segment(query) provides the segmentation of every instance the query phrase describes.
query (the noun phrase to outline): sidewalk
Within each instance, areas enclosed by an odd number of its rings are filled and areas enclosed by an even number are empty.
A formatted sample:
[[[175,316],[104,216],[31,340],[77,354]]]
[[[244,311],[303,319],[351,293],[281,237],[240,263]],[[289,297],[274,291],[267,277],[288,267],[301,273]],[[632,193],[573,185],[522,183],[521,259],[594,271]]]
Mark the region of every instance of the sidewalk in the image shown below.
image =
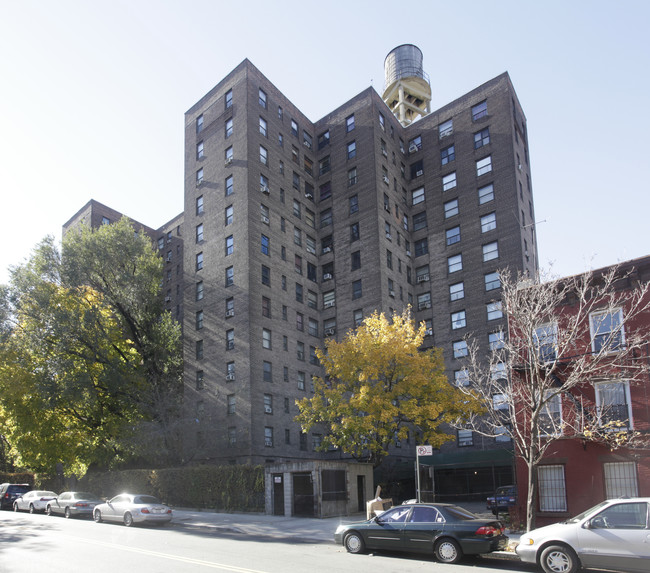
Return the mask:
[[[324,518],[315,518],[279,516],[255,513],[220,513],[187,509],[174,509],[172,526],[179,527],[198,532],[220,534],[224,536],[233,535],[239,536],[243,535],[258,538],[271,538],[293,543],[333,543],[334,532],[339,524],[366,520],[365,512],[347,516]],[[511,547],[519,541],[519,533],[507,533]],[[493,556],[516,558],[514,551],[504,552],[494,552]]]

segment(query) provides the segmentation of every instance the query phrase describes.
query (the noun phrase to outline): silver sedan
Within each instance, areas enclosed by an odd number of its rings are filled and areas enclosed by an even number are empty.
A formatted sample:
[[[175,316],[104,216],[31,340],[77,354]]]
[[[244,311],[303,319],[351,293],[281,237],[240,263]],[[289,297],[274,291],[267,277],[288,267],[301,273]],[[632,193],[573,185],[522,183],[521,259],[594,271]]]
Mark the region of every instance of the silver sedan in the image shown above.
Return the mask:
[[[13,507],[14,511],[29,511],[30,513],[39,512],[44,512],[49,501],[57,497],[57,493],[50,491],[32,490],[15,499],[13,503]]]
[[[82,516],[91,517],[95,506],[102,503],[104,501],[93,494],[85,492],[64,492],[47,503],[46,512],[49,515],[63,515],[67,518],[78,516]]]
[[[603,502],[567,521],[532,530],[522,535],[516,552],[523,562],[538,563],[545,573],[576,573],[581,567],[613,570],[618,571],[646,573],[650,570],[650,498],[621,498]]]
[[[164,524],[169,523],[172,519],[172,509],[162,503],[155,497],[149,495],[124,493],[114,497],[110,500],[95,507],[93,511],[93,517],[96,522],[111,521],[122,523],[128,527],[134,524],[143,523],[153,523]]]

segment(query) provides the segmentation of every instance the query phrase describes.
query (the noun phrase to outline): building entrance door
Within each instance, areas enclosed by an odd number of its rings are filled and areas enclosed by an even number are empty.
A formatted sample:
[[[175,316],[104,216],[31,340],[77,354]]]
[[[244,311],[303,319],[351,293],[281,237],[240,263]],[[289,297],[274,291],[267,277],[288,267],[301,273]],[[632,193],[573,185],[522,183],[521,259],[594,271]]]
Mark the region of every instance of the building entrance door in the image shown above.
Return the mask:
[[[280,472],[280,474],[272,474],[273,484],[273,515],[285,515],[284,502],[284,487],[283,476]]]
[[[305,517],[314,517],[314,501],[313,482],[311,473],[297,473],[292,474],[293,480],[293,515]]]

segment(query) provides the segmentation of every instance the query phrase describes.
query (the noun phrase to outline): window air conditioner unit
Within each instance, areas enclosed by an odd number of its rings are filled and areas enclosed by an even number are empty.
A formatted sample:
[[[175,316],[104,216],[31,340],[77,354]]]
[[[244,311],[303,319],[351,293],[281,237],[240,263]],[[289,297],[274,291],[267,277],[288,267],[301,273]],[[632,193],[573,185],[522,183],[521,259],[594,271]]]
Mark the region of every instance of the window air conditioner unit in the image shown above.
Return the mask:
[[[433,334],[433,329],[428,329],[425,331],[425,335],[428,336],[432,336]]]
[[[306,247],[307,252],[311,254],[316,254],[316,250],[312,247]]]
[[[384,206],[385,211],[390,212],[390,206],[386,204]]]
[[[333,277],[334,276],[330,273],[325,273],[323,276],[323,280],[331,280]]]
[[[265,439],[265,446],[268,447],[272,447],[273,445],[273,444],[272,440],[268,439]]]
[[[306,198],[311,200],[312,198],[313,200],[313,194],[308,192],[306,192],[305,195]]]
[[[304,360],[304,352],[297,351],[297,356],[298,360]]]
[[[170,296],[166,296],[165,298],[165,302],[167,303],[171,302],[171,298]]]
[[[419,303],[418,308],[420,310],[428,309],[431,308],[431,302],[421,302],[423,303]]]
[[[233,161],[233,156],[230,156],[225,159],[225,166],[226,166],[230,165]]]
[[[261,216],[261,221],[266,224],[270,224],[268,223],[270,222],[268,217],[264,215]]]
[[[261,185],[260,188],[261,192],[268,195],[270,193],[269,188],[267,185]]]
[[[390,233],[386,233],[386,238],[390,240],[392,240],[392,235]]]
[[[389,292],[389,296],[393,298],[395,298],[395,292],[394,290],[390,290]]]
[[[196,187],[200,187],[203,183],[203,179],[200,179],[196,181]]]
[[[225,313],[226,318],[235,316],[234,315],[234,309],[227,309]]]
[[[304,140],[303,145],[306,147],[310,149],[311,149],[312,145],[307,141],[305,141]]]
[[[323,254],[330,253],[332,251],[332,247],[330,246],[326,246],[322,248],[322,252]]]
[[[423,170],[418,170],[416,173],[416,177],[419,177],[423,175]]]
[[[329,329],[325,329],[325,335],[327,336],[331,336],[335,334],[336,330],[335,328],[327,328]]]
[[[227,346],[227,350],[231,350],[234,349],[234,342],[232,341],[228,341]]]
[[[230,373],[226,375],[226,381],[234,381],[235,379],[235,375],[234,373]]]
[[[406,254],[409,257],[411,257],[411,252],[412,251],[408,250],[407,249]]]
[[[417,277],[417,281],[418,283],[425,282],[429,281],[429,276],[428,274],[424,274]]]
[[[267,405],[266,407],[265,405],[265,413],[270,414],[272,413],[272,407]]]
[[[335,305],[335,301],[327,301],[329,302],[325,302],[323,306],[325,307],[323,308],[328,308],[336,306]]]
[[[416,144],[410,144],[409,147],[409,153],[413,153],[418,151],[418,148]]]
[[[383,179],[384,183],[389,184],[389,180],[388,176],[384,175],[383,174]]]

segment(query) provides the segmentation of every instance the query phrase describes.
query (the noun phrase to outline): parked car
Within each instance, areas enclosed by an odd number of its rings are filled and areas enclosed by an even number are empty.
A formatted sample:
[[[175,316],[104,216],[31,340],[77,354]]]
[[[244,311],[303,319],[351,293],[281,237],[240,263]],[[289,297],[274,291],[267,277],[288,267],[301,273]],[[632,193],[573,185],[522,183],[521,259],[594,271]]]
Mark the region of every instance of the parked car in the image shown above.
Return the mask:
[[[64,492],[47,503],[46,512],[49,515],[63,515],[67,518],[78,516],[82,516],[91,517],[96,506],[104,501],[94,494],[86,492]]]
[[[366,521],[340,525],[334,535],[335,543],[344,545],[349,553],[361,553],[368,549],[380,549],[396,551],[433,553],[438,560],[445,563],[456,563],[465,555],[482,554],[506,548],[508,539],[504,534],[504,527],[501,522],[491,519],[482,519],[461,507],[449,504],[416,503],[397,506],[387,510],[380,515]]]
[[[509,507],[514,507],[517,502],[517,495],[516,486],[512,485],[509,485],[503,486],[497,488],[494,496],[487,497],[486,504],[487,509],[492,511],[492,513],[496,515],[500,512],[507,512]]]
[[[15,498],[13,504],[14,511],[29,511],[30,513],[39,512],[45,512],[46,507],[48,502],[57,496],[56,492],[39,490],[34,490],[26,492],[22,495]]]
[[[154,496],[139,494],[129,494],[125,493],[114,497],[110,500],[95,507],[93,511],[93,517],[96,522],[109,521],[121,522],[128,527],[134,524],[141,523],[169,523],[172,519],[172,509],[162,503]]]
[[[613,569],[619,571],[647,573],[650,569],[649,517],[650,505],[650,498],[622,498],[604,501],[569,520],[532,530],[522,536],[516,552],[523,562],[536,563],[547,573],[575,573],[581,568]]]
[[[33,487],[28,484],[20,484],[4,483],[0,485],[0,509],[4,510],[7,509],[13,509],[13,503],[16,498],[17,497],[26,493]]]

